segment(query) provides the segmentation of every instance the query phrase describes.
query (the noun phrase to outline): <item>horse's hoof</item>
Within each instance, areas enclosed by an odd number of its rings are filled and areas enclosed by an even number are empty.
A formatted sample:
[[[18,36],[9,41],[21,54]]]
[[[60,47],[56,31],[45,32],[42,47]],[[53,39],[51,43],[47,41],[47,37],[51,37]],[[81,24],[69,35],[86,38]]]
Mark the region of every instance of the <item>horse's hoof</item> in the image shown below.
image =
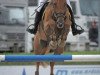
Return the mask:
[[[39,75],[39,71],[35,71],[35,75]]]

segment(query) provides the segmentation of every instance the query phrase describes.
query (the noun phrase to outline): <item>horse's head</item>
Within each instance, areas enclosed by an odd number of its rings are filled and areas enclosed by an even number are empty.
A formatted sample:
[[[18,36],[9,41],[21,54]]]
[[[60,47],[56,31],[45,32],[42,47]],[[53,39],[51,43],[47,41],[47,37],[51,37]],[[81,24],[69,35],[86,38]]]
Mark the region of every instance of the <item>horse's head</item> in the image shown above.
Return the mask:
[[[67,10],[67,5],[66,0],[51,0],[51,5],[52,3],[53,9],[54,9],[52,15],[53,13],[53,18],[56,22],[57,27],[59,28],[63,28],[64,26],[64,22],[66,19],[66,12],[68,9]]]

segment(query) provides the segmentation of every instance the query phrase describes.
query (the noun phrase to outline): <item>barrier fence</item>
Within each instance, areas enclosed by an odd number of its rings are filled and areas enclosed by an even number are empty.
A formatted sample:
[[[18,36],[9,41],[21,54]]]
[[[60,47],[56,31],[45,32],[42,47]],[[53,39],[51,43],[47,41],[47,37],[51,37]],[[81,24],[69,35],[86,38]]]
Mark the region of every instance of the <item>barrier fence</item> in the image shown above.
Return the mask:
[[[35,61],[33,62],[40,61],[48,61],[52,62],[50,61],[59,62],[74,62],[72,61],[76,62],[78,61],[81,62],[85,62],[83,61],[88,62],[88,61],[91,62],[89,61],[94,62],[100,62],[100,55],[0,55],[0,61],[3,62],[30,62]]]

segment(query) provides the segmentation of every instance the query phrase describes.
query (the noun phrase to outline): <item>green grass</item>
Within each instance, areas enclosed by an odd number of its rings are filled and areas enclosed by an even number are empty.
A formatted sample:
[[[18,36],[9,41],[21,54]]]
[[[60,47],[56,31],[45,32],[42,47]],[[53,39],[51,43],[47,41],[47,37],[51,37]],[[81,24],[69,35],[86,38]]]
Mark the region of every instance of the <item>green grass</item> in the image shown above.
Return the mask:
[[[100,62],[57,62],[54,64],[59,65],[100,65]],[[14,66],[18,65],[16,66],[27,65],[35,65],[35,62],[0,62],[0,66],[11,66],[16,65]],[[47,62],[48,64],[50,63],[48,62]]]
[[[100,54],[100,51],[82,51],[78,52],[65,52],[62,54],[66,54],[79,55],[83,55],[81,54],[85,55],[83,54],[89,55],[93,54],[94,55]],[[6,52],[4,53],[0,53],[1,56],[3,54],[6,55],[4,54],[9,55],[33,55],[35,53],[10,53]]]

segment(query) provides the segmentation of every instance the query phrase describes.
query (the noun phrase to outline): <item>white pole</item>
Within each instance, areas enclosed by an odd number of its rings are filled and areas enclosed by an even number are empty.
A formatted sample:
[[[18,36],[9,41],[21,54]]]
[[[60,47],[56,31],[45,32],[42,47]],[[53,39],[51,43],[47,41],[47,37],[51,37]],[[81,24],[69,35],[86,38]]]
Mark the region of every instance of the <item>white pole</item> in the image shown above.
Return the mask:
[[[0,55],[0,61],[4,61],[5,59],[5,55]]]

